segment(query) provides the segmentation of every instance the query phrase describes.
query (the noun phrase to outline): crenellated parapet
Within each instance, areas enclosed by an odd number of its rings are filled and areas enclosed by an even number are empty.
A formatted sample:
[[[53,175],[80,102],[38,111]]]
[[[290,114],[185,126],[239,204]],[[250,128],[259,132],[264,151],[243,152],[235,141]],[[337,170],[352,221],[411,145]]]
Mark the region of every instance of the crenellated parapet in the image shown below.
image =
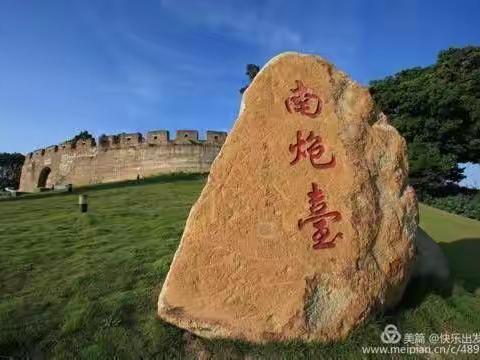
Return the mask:
[[[197,143],[199,140],[198,131],[196,130],[177,130],[176,135],[176,137],[174,141],[175,144],[188,144]]]
[[[63,151],[68,151],[74,149],[75,149],[76,144],[69,141],[62,143],[59,146],[59,148]]]
[[[121,147],[135,147],[140,146],[143,142],[143,137],[141,133],[130,133],[126,134],[121,134],[119,135],[120,143]]]
[[[207,131],[205,139],[200,139],[198,130],[177,130],[173,140],[167,130],[156,130],[148,132],[144,135],[140,133],[124,133],[113,135],[102,135],[97,139],[80,139],[75,142],[70,141],[36,150],[28,154],[22,170],[20,185],[21,191],[34,191],[38,188],[52,188],[69,184],[77,186],[133,179],[141,179],[148,176],[176,172],[208,172],[226,139],[228,133],[217,131]]]
[[[42,149],[38,149],[25,155],[27,160],[33,160],[44,157],[46,155],[53,155],[57,153],[81,153],[91,151],[97,149],[107,151],[111,149],[134,148],[161,146],[191,145],[194,146],[222,146],[226,139],[228,133],[221,131],[206,131],[206,139],[200,139],[198,130],[177,130],[174,139],[170,138],[170,133],[166,130],[155,130],[147,132],[144,136],[142,133],[123,133],[112,135],[101,135],[97,141],[94,139],[80,139],[75,142],[69,141],[64,142],[57,145],[52,145]]]
[[[170,136],[169,131],[165,130],[158,130],[154,131],[151,131],[147,133],[146,138],[147,143],[151,146],[160,145],[166,145],[170,143]]]
[[[120,137],[116,135],[101,135],[98,139],[98,145],[103,149],[114,148],[118,148],[120,144]]]
[[[96,143],[95,139],[79,139],[74,145],[74,149],[79,152],[91,150],[91,149],[96,148]]]
[[[227,137],[227,133],[222,131],[207,131],[207,137],[206,141],[208,144],[223,145]]]
[[[57,145],[54,145],[50,146],[45,149],[45,153],[50,153],[48,154],[58,152],[59,146]]]

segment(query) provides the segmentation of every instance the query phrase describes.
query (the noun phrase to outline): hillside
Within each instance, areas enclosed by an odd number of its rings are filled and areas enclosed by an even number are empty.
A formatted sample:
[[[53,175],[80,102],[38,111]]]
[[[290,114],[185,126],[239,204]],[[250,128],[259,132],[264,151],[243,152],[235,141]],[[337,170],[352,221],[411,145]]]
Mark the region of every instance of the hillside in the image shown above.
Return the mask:
[[[445,243],[449,243],[470,238],[480,238],[480,222],[475,220],[464,217],[446,212],[420,203],[420,226],[432,237],[438,242]]]
[[[163,176],[140,183],[131,182],[97,186],[89,189],[90,211],[86,214],[79,214],[76,194],[36,195],[13,201],[0,201],[0,356],[64,358],[174,358],[200,352],[208,357],[225,358],[252,356],[300,358],[358,358],[362,345],[379,346],[379,336],[385,324],[396,323],[403,332],[428,334],[445,332],[474,333],[480,328],[480,269],[475,257],[480,251],[480,223],[421,205],[421,227],[441,245],[451,262],[455,285],[452,294],[446,297],[432,293],[426,294],[415,304],[404,305],[394,313],[377,317],[354,332],[345,343],[335,345],[273,344],[258,346],[229,341],[210,341],[196,338],[157,319],[155,315],[157,297],[182,233],[185,220],[204,183],[203,176]]]

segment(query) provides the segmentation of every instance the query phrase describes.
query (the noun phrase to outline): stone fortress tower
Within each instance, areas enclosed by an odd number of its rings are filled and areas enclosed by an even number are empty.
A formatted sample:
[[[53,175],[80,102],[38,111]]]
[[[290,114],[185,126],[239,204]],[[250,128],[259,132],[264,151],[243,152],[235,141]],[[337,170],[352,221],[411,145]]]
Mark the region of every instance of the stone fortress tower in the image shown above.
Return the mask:
[[[144,137],[141,133],[136,133],[102,136],[97,141],[93,139],[79,140],[75,143],[67,142],[42,149],[27,154],[22,170],[20,185],[20,191],[30,192],[40,188],[71,184],[77,186],[135,179],[160,174],[177,172],[200,173],[209,171],[211,164],[217,155],[226,139],[227,132],[207,131],[206,140],[199,140],[198,131],[194,130],[177,130],[175,139],[171,140],[167,130],[149,131]]]

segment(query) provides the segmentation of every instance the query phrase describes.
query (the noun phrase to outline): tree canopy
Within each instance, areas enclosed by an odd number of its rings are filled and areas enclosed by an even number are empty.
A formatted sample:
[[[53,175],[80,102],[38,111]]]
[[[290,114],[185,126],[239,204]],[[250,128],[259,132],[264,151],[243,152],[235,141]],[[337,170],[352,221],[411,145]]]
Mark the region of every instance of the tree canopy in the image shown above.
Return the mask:
[[[25,159],[24,155],[17,153],[0,153],[0,190],[4,189],[5,187],[9,187],[17,189],[19,185],[22,167]]]
[[[247,64],[246,69],[246,74],[249,80],[249,84],[252,82],[255,77],[259,72],[260,71],[260,67],[258,65],[252,64]],[[243,94],[248,87],[250,85],[246,85],[240,89],[240,93]]]
[[[79,134],[75,135],[73,139],[70,140],[68,140],[74,144],[79,140],[86,140],[95,138],[87,131],[85,129],[83,132],[82,130]]]
[[[379,108],[388,114],[394,125],[407,140],[410,169],[410,182],[422,193],[434,193],[450,183],[460,181],[464,176],[459,163],[472,162],[477,164],[480,160],[480,47],[471,46],[463,48],[452,48],[439,53],[437,61],[434,65],[422,68],[418,67],[405,70],[381,80],[371,82],[370,90]]]

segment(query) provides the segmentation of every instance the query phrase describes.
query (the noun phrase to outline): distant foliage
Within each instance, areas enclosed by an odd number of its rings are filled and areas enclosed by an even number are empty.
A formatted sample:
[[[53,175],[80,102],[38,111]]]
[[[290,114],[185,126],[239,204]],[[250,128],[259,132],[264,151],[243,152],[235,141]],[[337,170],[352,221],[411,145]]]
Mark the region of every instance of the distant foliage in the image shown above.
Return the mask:
[[[467,47],[463,48],[452,48],[439,53],[437,63],[424,69],[419,67],[405,70],[381,80],[371,82],[371,92],[379,108],[389,115],[394,125],[408,142],[408,152],[410,168],[410,181],[421,197],[436,195],[450,183],[459,181],[464,178],[463,171],[458,164],[469,162],[478,163],[480,159],[480,47]],[[458,200],[459,204],[464,204],[466,200]]]
[[[247,64],[246,69],[246,75],[248,76],[249,80],[249,84],[252,82],[255,77],[259,72],[260,71],[260,67],[258,65],[252,64]],[[250,85],[246,85],[240,89],[240,93],[243,94],[248,87]]]
[[[70,140],[68,141],[74,144],[79,140],[83,140],[94,139],[94,137],[87,131],[81,131],[80,133],[76,135]]]
[[[480,191],[476,195],[470,194],[461,194],[451,195],[443,197],[434,197],[428,196],[424,198],[424,202],[430,205],[446,211],[467,217],[474,219],[480,220]]]
[[[19,185],[22,167],[25,159],[24,155],[17,153],[0,153],[0,190],[2,190],[6,187],[10,187],[18,190]]]
[[[107,146],[108,144],[108,138],[106,134],[102,134],[101,136],[100,134],[99,140],[99,144],[102,146]]]

